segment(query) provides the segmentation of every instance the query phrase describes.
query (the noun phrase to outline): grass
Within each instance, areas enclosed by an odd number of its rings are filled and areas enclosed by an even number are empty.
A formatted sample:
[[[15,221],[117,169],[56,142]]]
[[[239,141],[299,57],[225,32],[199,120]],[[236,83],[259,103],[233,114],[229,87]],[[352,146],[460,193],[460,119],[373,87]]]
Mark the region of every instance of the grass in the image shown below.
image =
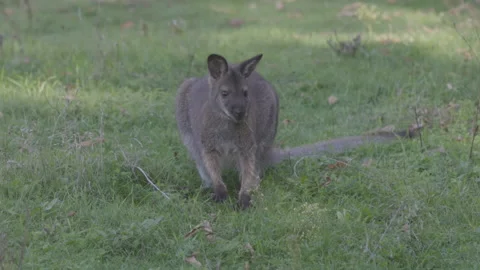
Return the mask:
[[[0,31],[4,38],[1,55],[0,90],[0,269],[187,269],[195,267],[183,260],[193,254],[205,269],[243,269],[247,261],[251,269],[480,269],[480,192],[479,139],[473,143],[473,160],[469,160],[475,105],[479,98],[478,21],[479,4],[471,3],[471,8],[456,16],[447,12],[461,1],[365,1],[361,19],[336,15],[350,1],[287,0],[284,10],[277,10],[273,1],[105,1],[101,3],[82,1],[32,0],[33,23],[30,29],[24,7],[5,0]],[[254,200],[254,208],[241,212],[233,210],[238,186],[235,174],[227,173],[225,179],[230,188],[230,198],[224,205],[211,202],[209,192],[200,190],[200,180],[177,134],[173,106],[176,89],[185,77],[206,75],[206,56],[215,51],[234,61],[240,61],[261,52],[265,55],[257,69],[277,87],[281,103],[278,144],[291,146],[360,133],[391,124],[402,129],[415,122],[414,108],[429,126],[422,134],[424,152],[418,140],[396,142],[390,145],[369,146],[341,155],[304,159],[297,165],[295,177],[292,163],[286,162],[268,171]],[[363,32],[365,49],[354,58],[335,55],[326,42],[335,28],[343,40]],[[215,237],[212,242],[203,231],[187,239],[183,236],[205,220],[209,221]],[[159,188],[170,196],[168,200],[149,185],[140,171],[134,167],[141,167]],[[330,169],[337,159],[349,161],[347,167]],[[235,17],[245,21],[235,28],[227,22]],[[170,25],[177,20],[183,32],[177,34]],[[336,96],[339,102],[330,106],[327,100],[330,95]],[[144,23],[148,29],[147,35],[141,30]]]

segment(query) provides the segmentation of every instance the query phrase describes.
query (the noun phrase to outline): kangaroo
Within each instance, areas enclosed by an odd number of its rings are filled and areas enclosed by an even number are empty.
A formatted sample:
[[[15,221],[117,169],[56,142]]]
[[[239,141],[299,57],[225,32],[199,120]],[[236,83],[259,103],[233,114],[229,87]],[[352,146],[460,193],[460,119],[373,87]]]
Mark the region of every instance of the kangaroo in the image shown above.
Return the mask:
[[[264,54],[259,54],[238,64],[229,64],[223,56],[216,54],[210,54],[207,59],[208,74],[201,78],[186,78],[179,87],[176,98],[176,120],[180,136],[191,157],[194,161],[204,187],[213,188],[213,201],[223,202],[227,197],[227,188],[222,179],[222,169],[235,168],[239,173],[241,186],[238,196],[238,204],[242,210],[249,207],[251,203],[251,194],[259,185],[266,168],[279,163],[286,159],[316,154],[331,153],[340,153],[370,143],[379,143],[391,141],[399,137],[410,138],[414,136],[415,132],[411,130],[402,131],[397,133],[391,132],[379,132],[375,134],[340,138],[287,149],[281,149],[273,147],[278,125],[279,99],[275,88],[254,70]]]

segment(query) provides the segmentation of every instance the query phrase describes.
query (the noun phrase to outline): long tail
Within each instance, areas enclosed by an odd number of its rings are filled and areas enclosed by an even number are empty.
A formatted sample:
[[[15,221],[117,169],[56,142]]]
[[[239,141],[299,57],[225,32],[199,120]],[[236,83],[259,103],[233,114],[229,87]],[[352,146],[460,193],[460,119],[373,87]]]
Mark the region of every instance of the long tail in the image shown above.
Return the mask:
[[[387,131],[381,131],[366,135],[346,137],[323,141],[312,144],[299,146],[298,147],[282,149],[278,148],[273,148],[269,154],[267,161],[268,165],[274,165],[288,159],[294,159],[306,156],[327,154],[328,153],[340,153],[357,148],[370,143],[380,144],[378,143],[387,143],[395,140],[399,138],[413,138],[420,134],[421,125],[418,127],[414,127],[399,132]]]

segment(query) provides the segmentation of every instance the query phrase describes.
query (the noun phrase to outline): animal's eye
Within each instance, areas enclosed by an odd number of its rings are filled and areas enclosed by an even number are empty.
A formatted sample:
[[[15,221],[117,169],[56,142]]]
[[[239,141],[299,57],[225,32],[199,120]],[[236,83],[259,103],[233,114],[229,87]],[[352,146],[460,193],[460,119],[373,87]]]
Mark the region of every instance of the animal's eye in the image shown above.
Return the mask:
[[[243,91],[244,97],[247,97],[248,96],[248,92],[247,91]]]
[[[221,95],[224,97],[228,96],[229,92],[224,90],[224,91],[221,92]]]

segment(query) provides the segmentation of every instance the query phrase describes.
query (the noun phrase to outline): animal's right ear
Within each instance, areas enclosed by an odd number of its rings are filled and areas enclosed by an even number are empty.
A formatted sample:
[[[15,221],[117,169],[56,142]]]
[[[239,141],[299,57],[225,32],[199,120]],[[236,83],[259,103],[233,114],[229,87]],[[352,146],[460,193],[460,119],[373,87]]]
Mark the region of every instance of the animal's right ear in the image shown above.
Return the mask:
[[[210,73],[211,77],[215,79],[218,79],[224,75],[228,72],[228,64],[225,58],[219,55],[215,54],[210,54],[212,55],[209,55],[207,60],[209,73]]]

